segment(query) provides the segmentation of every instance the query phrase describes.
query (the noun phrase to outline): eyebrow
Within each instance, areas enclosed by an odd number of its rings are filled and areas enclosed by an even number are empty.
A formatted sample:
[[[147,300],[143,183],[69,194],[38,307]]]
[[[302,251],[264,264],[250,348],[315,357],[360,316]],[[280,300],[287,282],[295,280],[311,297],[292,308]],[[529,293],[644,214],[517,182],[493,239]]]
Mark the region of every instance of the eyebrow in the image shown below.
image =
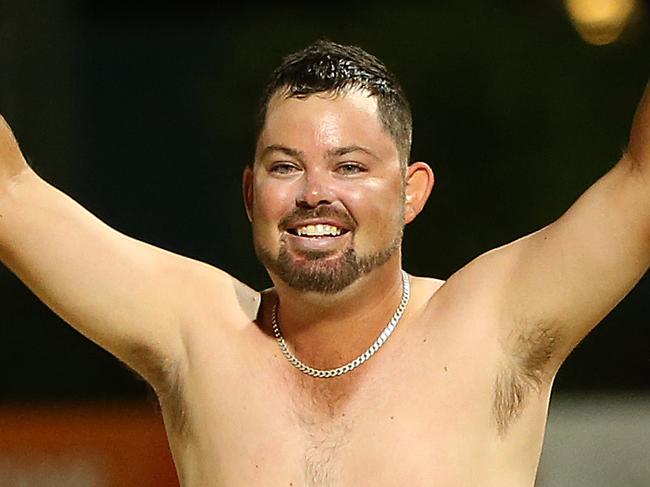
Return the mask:
[[[261,153],[260,158],[263,158],[267,155],[272,152],[280,152],[288,156],[293,157],[302,161],[305,157],[305,155],[302,151],[285,146],[277,144],[272,144],[264,148]]]
[[[366,147],[357,145],[348,145],[350,146],[345,146],[331,149],[327,151],[328,156],[342,156],[346,155],[350,153],[359,151],[364,153],[370,156],[375,159],[379,159],[379,157],[372,151]]]
[[[357,151],[365,153],[375,159],[380,159],[373,151],[363,146],[357,145],[350,145],[329,149],[326,154],[330,157],[340,157]],[[272,144],[267,146],[263,149],[260,157],[262,158],[272,152],[279,152],[302,161],[305,159],[305,154],[301,151],[293,148],[278,144]]]

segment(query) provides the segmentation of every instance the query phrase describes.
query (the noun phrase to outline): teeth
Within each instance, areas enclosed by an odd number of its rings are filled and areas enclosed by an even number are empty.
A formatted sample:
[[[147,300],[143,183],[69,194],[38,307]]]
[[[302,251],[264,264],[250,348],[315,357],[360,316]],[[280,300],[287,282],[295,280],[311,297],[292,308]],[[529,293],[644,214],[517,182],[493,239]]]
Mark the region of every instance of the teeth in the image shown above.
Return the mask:
[[[303,227],[299,227],[296,231],[299,236],[339,236],[341,233],[341,229],[330,225],[316,224],[318,225],[307,225]]]

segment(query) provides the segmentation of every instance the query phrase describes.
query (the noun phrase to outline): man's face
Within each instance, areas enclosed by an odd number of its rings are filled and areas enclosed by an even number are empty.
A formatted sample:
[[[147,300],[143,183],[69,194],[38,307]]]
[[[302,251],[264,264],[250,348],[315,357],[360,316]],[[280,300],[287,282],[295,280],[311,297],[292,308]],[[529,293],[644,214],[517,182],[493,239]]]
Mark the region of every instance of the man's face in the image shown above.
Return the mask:
[[[385,263],[399,250],[404,222],[403,175],[395,142],[382,125],[378,116],[376,100],[363,91],[354,90],[337,96],[327,93],[317,94],[304,98],[289,98],[276,94],[269,104],[265,124],[257,144],[254,168],[245,176],[245,191],[248,211],[251,219],[256,253],[271,275],[300,290],[327,293],[338,292],[357,280],[360,276]]]

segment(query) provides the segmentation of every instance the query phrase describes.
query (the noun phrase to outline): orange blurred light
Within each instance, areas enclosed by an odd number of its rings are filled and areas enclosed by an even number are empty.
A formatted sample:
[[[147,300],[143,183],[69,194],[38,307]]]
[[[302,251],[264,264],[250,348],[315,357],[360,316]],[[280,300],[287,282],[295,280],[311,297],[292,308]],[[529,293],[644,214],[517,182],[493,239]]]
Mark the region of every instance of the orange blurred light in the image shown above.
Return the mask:
[[[605,45],[616,41],[627,25],[632,16],[638,8],[637,0],[565,0],[566,9],[575,27],[582,39],[591,44],[598,45]]]

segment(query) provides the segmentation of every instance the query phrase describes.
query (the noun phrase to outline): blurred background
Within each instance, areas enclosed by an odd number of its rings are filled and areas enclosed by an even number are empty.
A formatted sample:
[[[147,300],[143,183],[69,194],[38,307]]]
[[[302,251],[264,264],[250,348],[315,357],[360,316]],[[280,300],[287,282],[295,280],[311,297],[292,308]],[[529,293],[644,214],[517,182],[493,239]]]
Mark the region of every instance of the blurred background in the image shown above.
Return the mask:
[[[405,231],[405,269],[414,274],[445,278],[479,254],[549,224],[621,156],[636,104],[650,75],[650,3],[642,0],[464,1],[423,4],[398,2],[305,4],[291,1],[252,7],[243,2],[228,6],[188,1],[170,5],[147,2],[61,0],[0,0],[0,110],[10,123],[34,169],[116,229],[141,240],[219,266],[253,287],[264,288],[271,282],[255,259],[240,193],[241,168],[252,159],[254,116],[260,90],[281,57],[319,38],[360,45],[383,60],[399,76],[412,104],[415,124],[413,159],[430,162],[438,180],[425,212]],[[67,326],[35,299],[9,271],[0,266],[0,485],[174,485],[174,480],[115,480],[86,458],[78,465],[61,453],[84,443],[88,434],[71,437],[36,455],[43,429],[84,431],[94,423],[97,431],[129,416],[146,431],[161,427],[147,386],[117,361]],[[539,486],[649,485],[650,417],[650,280],[648,276],[573,353],[557,376]],[[34,474],[35,461],[47,471],[83,472],[51,481],[53,474]],[[135,438],[103,441],[112,452],[121,441],[133,448]],[[139,441],[164,446],[164,434],[151,439],[139,434]],[[151,465],[169,465],[168,452],[162,452]],[[31,460],[16,460],[27,447]]]

